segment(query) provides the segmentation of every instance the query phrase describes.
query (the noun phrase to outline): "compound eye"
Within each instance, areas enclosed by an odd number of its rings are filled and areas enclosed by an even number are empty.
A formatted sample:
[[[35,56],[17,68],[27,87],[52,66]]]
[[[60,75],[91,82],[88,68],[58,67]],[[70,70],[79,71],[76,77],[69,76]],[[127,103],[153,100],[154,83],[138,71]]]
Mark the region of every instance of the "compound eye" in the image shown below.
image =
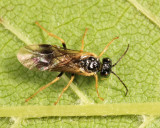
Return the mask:
[[[109,58],[103,58],[103,63],[112,63],[112,60]]]
[[[110,76],[110,73],[106,72],[105,75],[107,78]]]
[[[110,72],[105,71],[101,71],[100,75],[101,73],[101,76],[108,77],[110,76]]]

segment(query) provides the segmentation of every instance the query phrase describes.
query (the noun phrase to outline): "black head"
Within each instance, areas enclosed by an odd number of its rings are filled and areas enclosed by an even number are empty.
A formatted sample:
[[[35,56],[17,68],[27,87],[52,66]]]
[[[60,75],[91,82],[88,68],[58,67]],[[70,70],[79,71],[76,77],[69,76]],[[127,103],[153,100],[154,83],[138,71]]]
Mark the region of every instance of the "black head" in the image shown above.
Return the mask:
[[[115,75],[120,81],[124,86],[126,89],[126,93],[125,94],[126,96],[128,91],[127,87],[120,78],[117,74],[112,71],[112,67],[116,66],[118,63],[124,56],[127,52],[129,47],[129,44],[126,50],[116,63],[112,65],[112,63],[111,59],[107,58],[103,58],[102,65],[100,70],[100,74],[103,76],[104,76],[108,77],[110,74],[111,73]]]
[[[110,58],[103,58],[102,65],[100,73],[102,76],[107,76],[107,78],[110,74],[112,70],[111,71],[112,67],[112,62]]]

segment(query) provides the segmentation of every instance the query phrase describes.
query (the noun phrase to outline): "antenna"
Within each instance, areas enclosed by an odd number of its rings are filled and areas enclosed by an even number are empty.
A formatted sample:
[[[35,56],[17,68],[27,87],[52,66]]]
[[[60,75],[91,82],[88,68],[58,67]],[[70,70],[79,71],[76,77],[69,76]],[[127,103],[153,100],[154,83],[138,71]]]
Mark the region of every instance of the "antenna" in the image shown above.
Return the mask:
[[[115,64],[112,65],[112,67],[116,66],[121,59],[122,59],[127,52],[129,48],[129,43],[128,46],[125,52],[124,53]]]
[[[110,72],[115,75],[120,81],[124,86],[126,90],[125,96],[126,96],[128,92],[128,88],[127,87],[117,74],[112,71]]]

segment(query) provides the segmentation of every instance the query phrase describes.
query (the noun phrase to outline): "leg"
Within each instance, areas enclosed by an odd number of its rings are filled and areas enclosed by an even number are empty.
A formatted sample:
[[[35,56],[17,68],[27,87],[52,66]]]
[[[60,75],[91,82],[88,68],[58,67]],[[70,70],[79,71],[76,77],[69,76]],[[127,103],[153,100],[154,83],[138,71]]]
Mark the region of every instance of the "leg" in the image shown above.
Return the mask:
[[[54,104],[56,105],[59,101],[64,92],[66,91],[74,79],[75,75],[74,77],[74,74],[72,74],[71,79],[67,85],[62,91],[56,102]]]
[[[118,37],[114,37],[116,38],[112,39],[112,41],[108,44],[107,45],[104,49],[100,54],[98,57],[99,58],[102,56],[107,49],[108,47],[114,40],[120,38]]]
[[[49,32],[44,28],[37,22],[36,23],[43,31],[47,32],[48,35],[53,37],[61,41],[62,44],[64,49],[66,49],[66,45],[64,41],[64,40],[57,36]]]
[[[24,101],[27,102],[41,91],[48,87],[60,79],[60,78],[63,74],[63,72],[61,72],[55,79],[46,85],[42,87],[35,93],[30,97],[29,98]]]
[[[100,96],[98,90],[98,76],[96,75],[94,75],[96,83],[95,85],[98,96],[99,99],[103,101],[104,99],[101,97]]]
[[[87,27],[85,30],[85,32],[82,38],[82,43],[81,50],[79,51],[83,51],[84,47],[84,38],[88,29]]]

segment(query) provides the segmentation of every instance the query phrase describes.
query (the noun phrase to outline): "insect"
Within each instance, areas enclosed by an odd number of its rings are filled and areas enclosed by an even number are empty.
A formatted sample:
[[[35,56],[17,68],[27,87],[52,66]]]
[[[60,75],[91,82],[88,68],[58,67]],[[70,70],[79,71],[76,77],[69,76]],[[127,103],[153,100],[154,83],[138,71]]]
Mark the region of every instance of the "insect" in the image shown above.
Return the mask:
[[[94,76],[95,78],[96,83],[95,85],[97,94],[99,99],[104,100],[99,94],[98,89],[98,78],[97,74],[99,71],[101,76],[108,77],[111,73],[115,75],[120,81],[123,85],[125,87],[126,91],[125,95],[127,95],[128,90],[127,87],[119,77],[119,76],[115,74],[112,70],[112,67],[116,66],[117,64],[123,57],[127,52],[129,48],[129,43],[126,50],[123,54],[115,64],[112,64],[112,62],[110,58],[103,58],[102,62],[100,62],[100,58],[104,53],[107,49],[110,44],[116,39],[118,39],[118,37],[114,38],[104,49],[100,54],[99,56],[98,56],[93,53],[85,52],[83,51],[84,45],[84,38],[88,29],[86,29],[82,39],[82,44],[81,49],[80,51],[67,49],[64,40],[57,36],[49,32],[44,28],[37,22],[36,23],[37,25],[50,36],[55,38],[61,41],[63,47],[59,47],[55,45],[43,44],[26,46],[20,49],[17,55],[17,57],[20,63],[29,69],[37,69],[41,71],[47,71],[45,70],[52,71],[56,71],[61,73],[52,81],[39,89],[39,90],[26,100],[26,102],[27,102],[41,91],[58,81],[65,71],[66,72],[71,73],[71,79],[62,91],[57,100],[54,104],[56,105],[59,101],[62,95],[68,88],[74,79],[75,78],[75,74],[86,76]]]

